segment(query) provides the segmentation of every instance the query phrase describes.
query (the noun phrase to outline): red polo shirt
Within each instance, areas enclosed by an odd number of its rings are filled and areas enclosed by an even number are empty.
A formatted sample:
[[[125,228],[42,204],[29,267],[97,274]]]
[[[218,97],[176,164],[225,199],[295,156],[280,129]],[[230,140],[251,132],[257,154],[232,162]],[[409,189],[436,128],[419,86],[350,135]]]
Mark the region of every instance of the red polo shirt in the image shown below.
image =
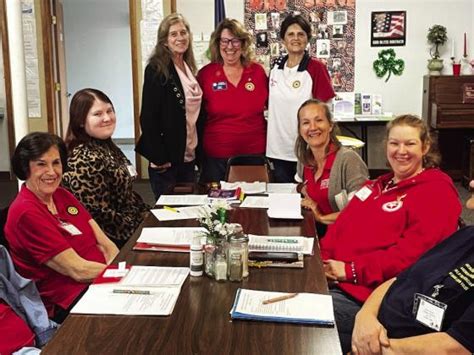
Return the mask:
[[[329,180],[332,167],[336,156],[336,152],[331,147],[331,151],[327,156],[325,165],[324,166],[322,174],[317,181],[314,178],[314,172],[313,167],[305,166],[304,171],[304,178],[307,183],[307,192],[310,198],[314,200],[317,203],[319,211],[324,215],[329,214],[334,212],[331,207],[328,196]]]
[[[267,103],[268,93],[268,79],[262,66],[254,62],[244,68],[240,82],[235,86],[228,80],[220,63],[210,63],[201,69],[197,78],[203,92],[203,101],[207,114],[207,118],[204,129],[203,144],[206,155],[215,158],[226,158],[241,154],[264,154],[266,145],[266,122],[264,118],[264,111]]]

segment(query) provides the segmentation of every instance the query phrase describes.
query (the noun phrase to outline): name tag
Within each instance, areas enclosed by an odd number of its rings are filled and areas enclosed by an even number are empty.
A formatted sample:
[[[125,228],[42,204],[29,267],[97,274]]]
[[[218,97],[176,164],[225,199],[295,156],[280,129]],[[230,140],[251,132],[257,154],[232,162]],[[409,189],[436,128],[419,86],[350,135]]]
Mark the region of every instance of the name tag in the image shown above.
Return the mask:
[[[361,200],[361,201],[365,201],[372,193],[372,190],[366,186],[364,186],[355,193],[355,196]]]
[[[227,82],[223,81],[225,82],[216,82],[212,84],[212,87],[213,91],[218,91],[227,90]]]
[[[62,222],[60,226],[70,234],[73,236],[80,235],[82,235],[82,232],[76,227],[72,224],[64,222]]]
[[[127,168],[129,173],[131,177],[136,177],[138,175],[136,170],[134,166],[132,165],[127,165]]]
[[[447,305],[432,298],[422,294],[416,293],[414,297],[414,303],[413,312],[417,321],[434,330],[439,331],[441,330],[445,312],[447,307]]]

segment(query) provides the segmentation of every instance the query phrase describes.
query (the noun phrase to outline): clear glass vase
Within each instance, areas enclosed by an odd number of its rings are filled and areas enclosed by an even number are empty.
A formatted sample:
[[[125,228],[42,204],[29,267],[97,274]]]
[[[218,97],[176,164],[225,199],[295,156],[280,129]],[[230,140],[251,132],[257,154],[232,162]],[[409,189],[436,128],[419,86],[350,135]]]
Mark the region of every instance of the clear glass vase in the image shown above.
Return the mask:
[[[204,251],[205,261],[204,270],[207,276],[217,279],[222,280],[222,272],[216,273],[216,262],[220,262],[220,266],[222,262],[226,262],[226,260],[228,245],[226,238],[221,238],[217,239],[212,237],[207,237],[206,241],[206,245],[204,247]],[[219,269],[218,271],[223,271]]]

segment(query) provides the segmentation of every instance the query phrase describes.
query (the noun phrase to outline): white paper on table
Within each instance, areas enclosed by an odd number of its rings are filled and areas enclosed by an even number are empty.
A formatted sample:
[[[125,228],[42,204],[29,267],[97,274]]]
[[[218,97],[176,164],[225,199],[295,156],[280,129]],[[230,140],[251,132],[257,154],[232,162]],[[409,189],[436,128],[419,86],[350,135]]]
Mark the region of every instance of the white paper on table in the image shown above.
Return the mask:
[[[241,204],[240,207],[245,208],[267,208],[269,207],[269,203],[268,196],[246,196],[244,200]]]
[[[185,207],[175,208],[177,212],[166,209],[152,209],[151,211],[156,218],[160,221],[180,220],[189,219],[195,219],[199,218],[202,214],[202,206],[191,206]]]
[[[269,195],[269,208],[267,213],[270,218],[289,219],[303,219],[301,212],[301,198],[300,194],[294,193],[274,193]]]
[[[281,301],[264,305],[263,301],[276,297],[287,295],[289,293],[281,292],[260,291],[258,290],[240,289],[240,295],[231,312],[246,314],[250,316],[268,318],[281,318],[305,320],[311,321],[318,320],[323,322],[334,323],[334,318],[332,297],[329,295],[310,293],[300,293],[295,297]]]
[[[236,189],[240,187],[242,191],[246,194],[250,194],[265,193],[266,189],[266,183],[264,182],[237,182],[231,183],[223,181],[220,181],[221,189],[226,190]]]
[[[143,287],[178,287],[180,288],[186,279],[189,273],[189,267],[171,267],[149,266],[141,266],[133,265],[129,272],[116,286],[126,286],[127,288],[130,286],[137,287],[135,286]]]
[[[118,288],[116,285],[106,284],[102,285],[91,285],[87,291],[73,308],[70,314],[110,314],[133,315],[155,315],[159,316],[171,314],[178,298],[180,291],[180,287],[164,288],[142,287],[139,291],[149,292],[149,294],[138,294],[114,293],[113,290]]]
[[[208,195],[200,195],[188,194],[186,195],[161,195],[157,201],[156,205],[171,205],[169,206],[176,205],[186,206],[195,205],[204,205],[208,204]]]
[[[143,243],[165,245],[184,246],[188,245],[190,246],[194,237],[198,236],[202,237],[206,231],[204,227],[147,227],[143,228],[139,237],[137,240],[137,243]]]
[[[267,183],[267,193],[296,193],[297,184],[293,183]]]

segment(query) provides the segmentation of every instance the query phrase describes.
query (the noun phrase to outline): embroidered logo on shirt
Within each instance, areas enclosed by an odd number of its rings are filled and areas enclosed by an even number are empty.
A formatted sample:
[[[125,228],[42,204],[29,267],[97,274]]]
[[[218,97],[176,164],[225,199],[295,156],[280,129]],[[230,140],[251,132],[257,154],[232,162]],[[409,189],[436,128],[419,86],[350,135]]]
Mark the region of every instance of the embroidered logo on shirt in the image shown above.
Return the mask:
[[[320,189],[327,189],[329,185],[329,179],[322,179],[320,185]]]
[[[299,80],[295,80],[292,84],[292,87],[296,89],[297,89],[301,86],[301,82]]]
[[[254,91],[255,89],[255,85],[251,82],[247,82],[245,85],[245,89],[248,91]]]
[[[400,196],[398,196],[396,201],[391,201],[386,203],[382,205],[382,209],[387,212],[394,212],[399,210],[403,205],[403,199],[406,195],[407,194]]]
[[[449,271],[449,276],[457,283],[466,291],[473,287],[474,287],[474,268],[468,263],[467,263],[462,266],[457,268],[450,272]]]
[[[278,82],[273,78],[271,78],[270,81],[270,87],[272,87],[276,86]]]
[[[77,208],[73,206],[69,206],[67,209],[67,213],[73,216],[77,215],[79,212]]]

